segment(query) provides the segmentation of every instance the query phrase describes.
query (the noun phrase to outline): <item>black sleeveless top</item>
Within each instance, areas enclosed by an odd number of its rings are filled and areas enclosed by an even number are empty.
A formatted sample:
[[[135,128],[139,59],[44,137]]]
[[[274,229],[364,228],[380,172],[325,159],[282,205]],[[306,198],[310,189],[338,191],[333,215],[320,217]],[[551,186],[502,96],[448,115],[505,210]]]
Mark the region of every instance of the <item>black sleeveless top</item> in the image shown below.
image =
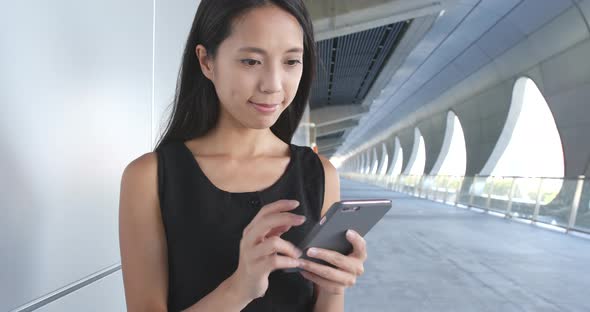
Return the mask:
[[[262,206],[281,199],[296,199],[301,205],[290,212],[304,215],[308,218],[303,225],[293,227],[280,237],[297,245],[319,220],[324,196],[324,169],[318,156],[311,148],[290,144],[290,161],[284,173],[273,185],[261,191],[235,193],[227,192],[216,187],[201,170],[190,149],[181,140],[163,144],[156,150],[158,158],[158,191],[162,218],[166,236],[168,255],[168,311],[177,311],[188,308],[214,290],[237,269],[239,261],[239,245],[243,230],[254,217]],[[278,270],[269,274],[269,286],[265,295],[252,301],[243,311],[312,311],[314,303],[313,283],[297,273],[286,273]]]

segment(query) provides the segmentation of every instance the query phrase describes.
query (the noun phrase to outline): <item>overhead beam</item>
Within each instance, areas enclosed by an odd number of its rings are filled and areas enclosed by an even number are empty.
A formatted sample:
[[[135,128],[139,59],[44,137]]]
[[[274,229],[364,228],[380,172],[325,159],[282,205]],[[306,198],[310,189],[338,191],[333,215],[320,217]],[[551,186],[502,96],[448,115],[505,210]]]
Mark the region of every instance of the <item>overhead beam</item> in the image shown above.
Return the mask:
[[[360,105],[351,104],[349,105],[332,105],[310,110],[310,120],[318,127],[324,126],[341,122],[352,119],[359,119],[370,110],[368,107],[364,107]]]
[[[385,101],[392,90],[386,88],[393,88],[394,86],[389,84],[398,72],[405,62],[410,54],[423,39],[432,28],[437,19],[438,14],[416,18],[413,20],[394,52],[385,64],[381,73],[377,78],[369,91],[363,100],[361,106],[375,110],[384,105],[388,105]],[[352,132],[349,130],[343,136],[345,139]],[[379,98],[383,95],[382,99]]]
[[[336,151],[337,149],[337,147],[329,147],[331,148],[319,149],[318,148],[318,152],[323,154],[332,153]]]
[[[325,1],[316,1],[308,0],[305,1],[313,20],[315,35],[315,39],[318,41],[341,36],[366,30],[382,26],[423,16],[436,14],[447,7],[449,3],[457,1],[455,0],[441,0],[437,1],[429,0],[414,0],[410,1],[390,0],[367,0],[363,1],[353,0]]]
[[[340,132],[347,129],[352,128],[358,125],[360,121],[356,120],[344,120],[344,121],[336,123],[326,125],[318,127],[316,126],[317,130],[316,135],[317,138],[324,136]]]
[[[335,147],[331,147],[331,148],[322,149],[318,149],[318,153],[326,155],[324,154],[334,154],[337,150],[339,148]]]
[[[318,151],[318,153],[322,155],[327,158],[328,158],[332,157],[334,153],[337,150],[335,149],[331,149],[327,151]]]
[[[321,138],[316,141],[317,143],[318,149],[324,149],[330,147],[338,146],[343,142],[343,138],[341,137],[337,137],[335,138],[331,138],[321,139]]]

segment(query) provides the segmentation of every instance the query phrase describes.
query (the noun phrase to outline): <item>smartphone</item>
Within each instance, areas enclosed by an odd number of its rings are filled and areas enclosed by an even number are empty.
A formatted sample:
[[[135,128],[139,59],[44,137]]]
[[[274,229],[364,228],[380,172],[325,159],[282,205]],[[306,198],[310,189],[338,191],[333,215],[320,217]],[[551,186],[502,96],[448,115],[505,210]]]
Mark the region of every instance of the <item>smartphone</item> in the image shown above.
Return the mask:
[[[364,237],[375,224],[388,212],[391,207],[391,200],[385,199],[365,199],[361,200],[345,200],[334,203],[327,212],[305,237],[297,247],[304,253],[300,258],[333,267],[335,266],[320,259],[312,258],[307,256],[307,250],[312,247],[316,247],[336,251],[345,255],[350,254],[353,250],[353,246],[346,238],[346,230],[352,229]],[[298,272],[302,268],[291,268],[282,270],[285,272]]]

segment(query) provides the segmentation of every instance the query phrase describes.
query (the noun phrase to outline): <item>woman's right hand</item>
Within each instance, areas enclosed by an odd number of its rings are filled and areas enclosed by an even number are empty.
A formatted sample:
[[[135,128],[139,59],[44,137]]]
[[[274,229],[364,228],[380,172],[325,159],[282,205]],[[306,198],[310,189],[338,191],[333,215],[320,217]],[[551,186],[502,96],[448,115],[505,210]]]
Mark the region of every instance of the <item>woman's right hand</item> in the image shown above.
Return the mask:
[[[279,200],[264,206],[244,230],[240,243],[240,251],[238,268],[230,278],[232,286],[248,300],[252,300],[264,296],[268,287],[268,277],[271,272],[278,269],[293,268],[298,267],[298,259],[301,255],[301,251],[296,248],[293,244],[280,238],[280,234],[286,232],[293,226],[299,226],[305,222],[305,217],[288,212],[299,206],[299,202],[292,200]]]

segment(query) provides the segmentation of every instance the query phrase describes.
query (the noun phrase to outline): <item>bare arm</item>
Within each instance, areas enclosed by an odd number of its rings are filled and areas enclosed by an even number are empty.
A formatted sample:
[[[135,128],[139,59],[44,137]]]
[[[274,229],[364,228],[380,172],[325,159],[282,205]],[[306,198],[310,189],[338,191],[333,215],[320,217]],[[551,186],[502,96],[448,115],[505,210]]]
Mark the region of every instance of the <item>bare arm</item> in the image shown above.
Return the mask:
[[[119,209],[119,233],[121,261],[127,310],[131,312],[138,311],[167,311],[168,272],[167,267],[167,249],[157,190],[157,159],[155,153],[148,153],[131,162],[124,170],[121,183]],[[250,302],[233,286],[233,281],[230,277],[215,290],[185,311],[239,311]]]

